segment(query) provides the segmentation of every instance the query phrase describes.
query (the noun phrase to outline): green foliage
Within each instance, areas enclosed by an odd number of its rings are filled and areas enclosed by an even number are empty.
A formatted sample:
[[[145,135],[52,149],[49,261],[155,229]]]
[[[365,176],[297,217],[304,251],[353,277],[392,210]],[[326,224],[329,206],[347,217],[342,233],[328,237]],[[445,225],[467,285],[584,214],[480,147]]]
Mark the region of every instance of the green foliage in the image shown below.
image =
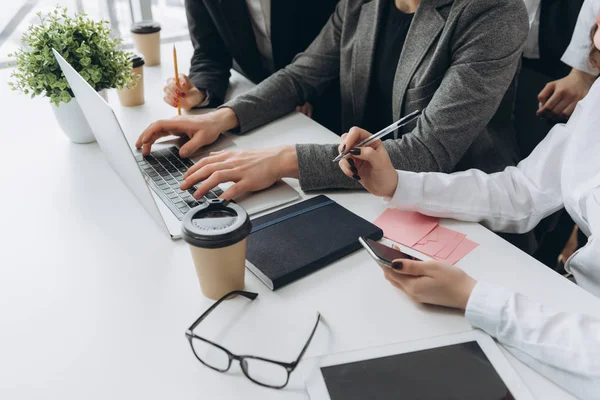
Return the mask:
[[[137,79],[131,74],[132,66],[129,60],[130,53],[119,50],[121,39],[110,37],[111,30],[108,21],[93,21],[84,14],[78,12],[73,16],[68,16],[66,8],[58,7],[48,14],[37,14],[40,19],[40,25],[31,25],[21,38],[24,47],[9,55],[17,66],[11,75],[12,81],[8,83],[11,89],[33,97],[41,95],[48,97],[53,104],[58,105],[62,102],[67,103],[71,100],[73,94],[52,52],[52,48],[56,49],[91,86],[98,90],[110,88],[133,88]]]

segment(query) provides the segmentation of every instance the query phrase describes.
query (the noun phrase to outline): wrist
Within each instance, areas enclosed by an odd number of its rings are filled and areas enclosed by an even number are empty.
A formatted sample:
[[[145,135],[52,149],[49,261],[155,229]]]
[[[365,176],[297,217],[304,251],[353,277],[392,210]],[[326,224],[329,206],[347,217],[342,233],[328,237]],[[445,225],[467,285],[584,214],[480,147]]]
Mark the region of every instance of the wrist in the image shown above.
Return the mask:
[[[595,81],[596,77],[595,75],[573,68],[570,73],[574,78],[582,80],[591,85]]]
[[[238,119],[235,113],[232,108],[224,107],[226,108],[221,108],[213,112],[213,118],[218,126],[221,133],[222,132],[228,131],[238,127],[239,123]]]
[[[477,283],[478,282],[470,277],[468,277],[468,278],[465,282],[464,286],[461,291],[461,294],[459,304],[459,308],[463,310],[465,310],[474,288]]]
[[[187,101],[191,108],[199,106],[204,102],[206,98],[206,94],[205,92],[201,90],[196,88],[191,88],[186,94]]]
[[[285,177],[299,179],[298,166],[298,159],[296,150],[295,146],[284,146],[279,149],[279,153],[281,161],[280,172],[280,179]]]
[[[198,95],[197,95],[199,100],[197,104],[202,104],[207,98],[207,93],[205,90],[196,88]]]
[[[399,176],[395,169],[393,175],[390,174],[390,179],[386,181],[392,182],[391,183],[389,188],[387,188],[386,193],[384,193],[383,197],[389,198],[393,198],[398,186],[398,184]]]

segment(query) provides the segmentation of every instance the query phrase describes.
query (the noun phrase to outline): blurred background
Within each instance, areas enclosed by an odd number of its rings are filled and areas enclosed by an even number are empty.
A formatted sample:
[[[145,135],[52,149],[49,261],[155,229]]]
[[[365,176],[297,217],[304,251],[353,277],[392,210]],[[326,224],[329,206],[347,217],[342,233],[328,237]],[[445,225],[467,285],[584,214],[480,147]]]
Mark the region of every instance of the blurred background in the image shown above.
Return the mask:
[[[11,0],[2,0],[0,4],[0,68],[7,68],[9,59],[8,54],[20,47],[20,37],[27,27],[38,23],[37,12],[45,13],[52,10],[56,5],[67,7],[70,12],[81,11],[96,19],[105,19],[110,21],[114,35],[122,37],[126,48],[133,48],[129,31],[133,21],[138,21],[144,19],[154,19],[162,25],[161,39],[164,43],[188,38],[187,24],[184,6],[184,0]]]

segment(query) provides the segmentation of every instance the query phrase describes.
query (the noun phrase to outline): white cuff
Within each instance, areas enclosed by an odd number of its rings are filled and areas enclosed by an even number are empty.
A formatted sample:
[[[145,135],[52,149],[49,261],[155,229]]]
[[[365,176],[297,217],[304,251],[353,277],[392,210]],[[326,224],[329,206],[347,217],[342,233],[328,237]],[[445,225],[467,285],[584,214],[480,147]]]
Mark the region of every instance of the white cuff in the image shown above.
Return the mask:
[[[483,282],[478,282],[474,287],[466,307],[465,316],[467,320],[472,326],[483,330],[493,336],[497,336],[498,329],[503,321],[503,311],[512,293],[502,288]]]
[[[598,70],[593,67],[590,63],[589,58],[589,53],[583,54],[580,50],[569,47],[562,56],[561,61],[571,67],[589,74],[596,76],[599,74]]]
[[[398,178],[398,182],[396,190],[392,198],[383,198],[390,202],[396,208],[407,210],[414,210],[423,200],[423,175],[419,173],[397,170]]]

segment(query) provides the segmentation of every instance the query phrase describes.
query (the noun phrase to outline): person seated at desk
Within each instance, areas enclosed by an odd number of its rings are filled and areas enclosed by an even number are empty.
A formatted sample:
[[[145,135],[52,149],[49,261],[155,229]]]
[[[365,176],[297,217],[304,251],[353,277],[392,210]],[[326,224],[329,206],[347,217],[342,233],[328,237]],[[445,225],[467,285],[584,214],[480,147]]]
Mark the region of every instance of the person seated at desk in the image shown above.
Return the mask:
[[[585,99],[578,104],[572,117],[566,125],[556,125],[530,156],[514,167],[489,175],[477,169],[450,174],[396,171],[381,141],[377,141],[352,156],[353,161],[342,160],[339,165],[347,176],[361,176],[360,183],[371,193],[389,199],[391,205],[400,209],[417,211],[426,215],[478,222],[496,231],[528,232],[544,217],[564,207],[579,227],[589,238],[587,243],[568,260],[566,267],[581,287],[600,298],[600,239],[600,187],[600,141],[597,136],[600,123],[600,82],[596,82]],[[576,313],[557,312],[523,296],[484,282],[477,282],[457,267],[435,261],[395,260],[393,269],[384,268],[385,277],[395,286],[417,301],[462,309],[470,323],[498,339],[516,357],[543,375],[580,398],[600,399],[600,319]],[[371,134],[356,128],[344,137],[340,146],[350,148]],[[595,46],[600,49],[600,32],[596,26],[593,36]],[[600,50],[590,55],[598,67],[600,59]]]
[[[600,0],[585,0],[580,11],[571,40],[561,60],[565,64],[572,67],[570,73],[562,78],[548,83],[538,96],[540,106],[537,112],[538,115],[543,116],[550,120],[564,120],[571,116],[577,103],[585,96],[598,76],[598,68],[589,64],[587,57],[589,50],[589,31],[595,24],[594,19],[600,12]]]
[[[519,157],[511,119],[514,94],[514,80],[528,29],[527,11],[522,0],[378,0],[367,2],[360,0],[342,0],[315,41],[288,66],[279,71],[245,94],[231,100],[216,111],[207,114],[177,117],[152,124],[141,134],[136,145],[147,155],[156,139],[173,133],[190,137],[189,142],[180,149],[181,156],[188,157],[201,147],[214,142],[224,130],[244,133],[285,115],[337,79],[341,80],[342,126],[346,132],[352,125],[360,125],[374,132],[386,127],[400,117],[418,109],[424,111],[420,119],[403,130],[396,140],[388,140],[385,144],[396,168],[417,171],[452,171],[476,167],[490,173],[518,163]],[[199,197],[219,183],[230,181],[236,182],[221,197],[231,199],[245,192],[262,190],[283,177],[299,178],[301,189],[360,188],[358,182],[345,176],[332,161],[338,154],[337,145],[298,144],[294,146],[246,151],[223,151],[203,159],[188,171],[182,189],[203,181],[194,195]]]
[[[255,83],[259,83],[278,70],[288,65],[296,54],[306,49],[318,34],[333,11],[338,0],[229,0],[223,1],[209,0],[186,0],[185,5],[190,35],[194,47],[189,76],[180,75],[180,87],[176,86],[173,78],[169,79],[164,89],[164,102],[176,108],[178,102],[185,111],[197,107],[216,107],[222,104],[229,84],[230,71],[232,67]],[[321,97],[308,100],[296,109],[313,118],[313,105],[316,120],[332,129],[339,125],[339,83],[333,86]]]

